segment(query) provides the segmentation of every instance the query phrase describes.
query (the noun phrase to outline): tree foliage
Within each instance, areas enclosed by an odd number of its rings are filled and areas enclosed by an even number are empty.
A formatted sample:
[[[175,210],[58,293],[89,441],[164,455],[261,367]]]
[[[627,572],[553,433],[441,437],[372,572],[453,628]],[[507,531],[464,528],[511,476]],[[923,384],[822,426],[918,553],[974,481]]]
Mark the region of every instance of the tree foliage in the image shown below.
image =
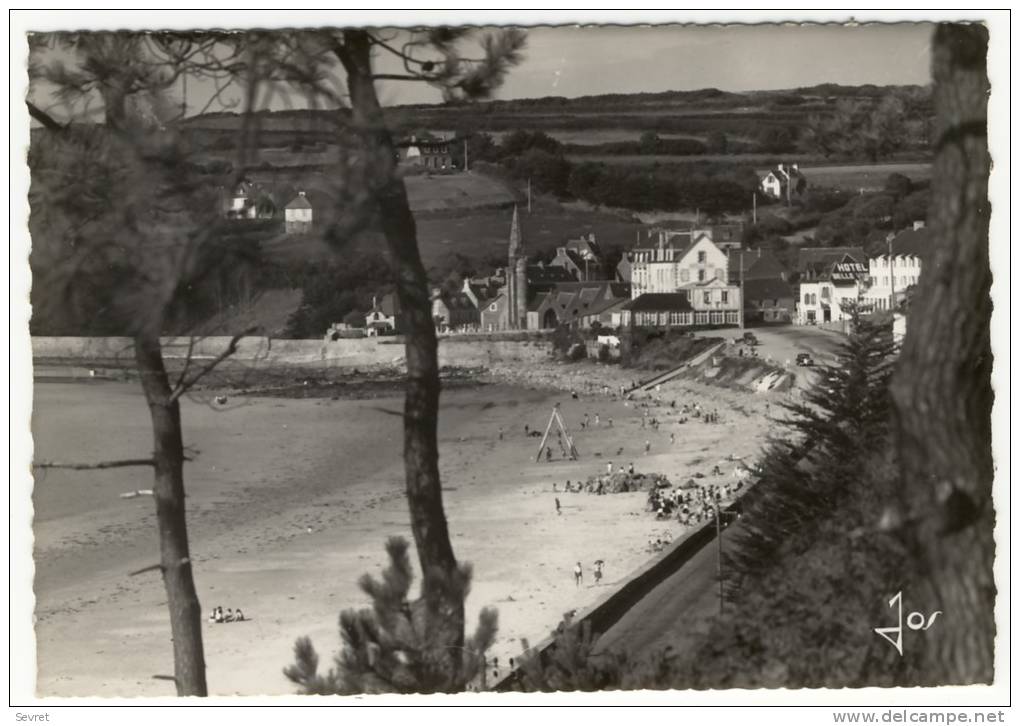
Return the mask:
[[[498,626],[497,611],[487,608],[482,610],[475,633],[452,651],[449,630],[463,627],[455,613],[449,612],[445,618],[432,617],[428,613],[442,610],[442,602],[464,601],[468,593],[471,577],[471,566],[461,565],[455,573],[437,573],[446,592],[432,594],[440,599],[427,608],[424,599],[409,600],[413,576],[407,542],[401,538],[391,538],[385,545],[390,564],[379,581],[366,574],[358,584],[372,600],[372,608],[344,611],[340,617],[341,650],[329,672],[319,674],[319,658],[309,638],[300,638],[294,646],[295,662],[283,672],[306,695],[349,695],[365,693],[427,693],[463,691],[476,682],[485,668],[487,651],[494,642]]]

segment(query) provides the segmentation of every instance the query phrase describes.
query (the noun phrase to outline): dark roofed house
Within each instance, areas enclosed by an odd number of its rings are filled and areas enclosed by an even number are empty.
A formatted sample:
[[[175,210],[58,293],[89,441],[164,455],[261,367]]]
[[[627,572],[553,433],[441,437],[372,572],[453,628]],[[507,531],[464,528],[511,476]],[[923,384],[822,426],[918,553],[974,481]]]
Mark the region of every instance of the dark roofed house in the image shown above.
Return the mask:
[[[793,289],[786,281],[779,279],[751,279],[744,282],[744,310],[745,322],[791,322],[795,311],[796,295]]]
[[[469,295],[461,291],[452,292],[435,289],[432,296],[432,316],[437,328],[441,332],[458,329],[472,329],[478,327],[480,320],[479,309]]]
[[[386,294],[381,298],[373,297],[372,309],[365,315],[367,333],[371,336],[383,333],[400,333],[403,329],[403,315],[400,309],[399,301],[394,291]]]
[[[284,211],[285,219],[285,230],[289,233],[303,233],[311,230],[313,222],[313,208],[307,196],[305,191],[299,191],[296,197],[287,204]]]
[[[911,256],[919,258],[923,261],[927,261],[933,249],[930,229],[922,226],[915,226],[915,228],[906,230],[896,235],[892,241],[892,248],[894,256]]]
[[[729,252],[727,274],[729,284],[739,284],[741,277],[741,265],[743,268],[743,281],[758,279],[771,279],[786,280],[787,272],[783,266],[771,251],[758,249],[740,251],[734,250]]]
[[[535,295],[529,306],[528,319],[528,327],[549,329],[564,324],[574,327],[587,328],[596,322],[606,326],[612,325],[612,320],[607,310],[618,303],[627,301],[630,296],[630,289],[628,284],[605,281],[559,283],[549,290]]]

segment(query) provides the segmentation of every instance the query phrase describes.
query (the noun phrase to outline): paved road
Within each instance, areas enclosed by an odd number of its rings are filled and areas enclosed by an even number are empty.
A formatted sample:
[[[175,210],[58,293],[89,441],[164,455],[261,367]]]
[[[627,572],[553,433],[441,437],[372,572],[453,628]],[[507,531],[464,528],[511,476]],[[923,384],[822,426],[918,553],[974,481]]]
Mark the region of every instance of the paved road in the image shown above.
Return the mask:
[[[671,645],[681,659],[685,653],[690,653],[711,624],[711,619],[718,613],[717,544],[715,538],[682,567],[653,590],[606,632],[599,640],[600,649],[625,651],[640,659]],[[741,526],[737,523],[724,530],[723,541],[724,548]]]

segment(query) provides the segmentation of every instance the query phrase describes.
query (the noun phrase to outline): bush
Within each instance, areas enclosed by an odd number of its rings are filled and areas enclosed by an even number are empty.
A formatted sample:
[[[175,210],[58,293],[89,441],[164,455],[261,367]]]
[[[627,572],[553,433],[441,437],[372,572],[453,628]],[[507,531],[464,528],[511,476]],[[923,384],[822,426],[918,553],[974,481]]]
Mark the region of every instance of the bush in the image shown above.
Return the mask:
[[[294,646],[295,663],[284,669],[284,675],[299,687],[303,695],[351,695],[367,693],[423,693],[465,691],[485,667],[485,654],[495,640],[497,629],[497,612],[489,608],[482,609],[476,633],[466,640],[450,630],[463,628],[463,624],[427,616],[425,601],[408,601],[413,574],[408,554],[408,543],[401,538],[391,538],[385,545],[390,563],[381,581],[366,575],[359,581],[360,588],[372,599],[372,608],[342,611],[340,619],[341,651],[335,658],[335,667],[323,675],[318,672],[318,656],[308,637],[298,639]],[[446,585],[464,602],[472,575],[469,566],[464,566]],[[446,647],[451,640],[464,642],[464,646]]]

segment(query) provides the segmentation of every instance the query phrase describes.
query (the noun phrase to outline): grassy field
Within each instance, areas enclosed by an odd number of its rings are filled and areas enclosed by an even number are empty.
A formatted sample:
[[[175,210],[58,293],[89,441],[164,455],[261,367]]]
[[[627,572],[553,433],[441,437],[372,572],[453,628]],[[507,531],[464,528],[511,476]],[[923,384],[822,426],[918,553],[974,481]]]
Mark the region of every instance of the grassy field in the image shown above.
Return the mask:
[[[638,155],[584,154],[570,154],[566,156],[571,162],[580,163],[584,161],[637,166],[659,164],[693,164],[705,162],[722,163],[737,165],[759,165],[776,159],[781,155],[758,153],[748,154],[711,154],[683,155],[661,154]]]
[[[881,189],[887,177],[894,172],[908,177],[915,182],[929,180],[931,176],[931,163],[885,163],[883,164],[863,165],[811,166],[801,168],[809,184],[855,191],[861,190],[870,191]]]
[[[443,265],[456,255],[466,258],[478,273],[491,273],[495,266],[505,264],[512,213],[510,206],[502,208],[491,208],[468,210],[461,213],[441,216],[419,216],[416,221],[419,249],[427,269]],[[530,255],[554,253],[557,245],[572,237],[593,232],[604,249],[614,246],[631,246],[642,223],[621,215],[583,209],[569,209],[554,202],[538,200],[530,215],[523,206],[520,210],[520,220],[525,248]],[[383,249],[386,242],[376,233],[366,233],[352,243],[349,249],[337,252],[331,249],[319,235],[283,235],[262,245],[269,258],[284,263],[297,263],[309,260],[325,260],[335,255],[356,254],[358,250]]]

